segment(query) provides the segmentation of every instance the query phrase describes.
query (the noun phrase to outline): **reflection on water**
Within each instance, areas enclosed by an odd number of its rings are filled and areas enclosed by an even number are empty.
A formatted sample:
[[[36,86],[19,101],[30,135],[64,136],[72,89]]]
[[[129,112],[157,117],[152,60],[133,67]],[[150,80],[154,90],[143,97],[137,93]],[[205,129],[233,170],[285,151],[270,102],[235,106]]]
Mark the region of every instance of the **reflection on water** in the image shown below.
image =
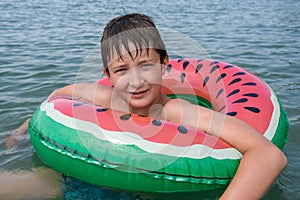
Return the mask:
[[[6,149],[6,141],[11,131],[16,128],[26,119],[31,116],[35,109],[48,95],[54,89],[77,81],[93,81],[102,76],[98,46],[101,32],[106,23],[112,18],[125,12],[142,12],[151,16],[162,31],[169,30],[164,37],[170,50],[170,55],[174,57],[187,54],[182,52],[183,49],[191,50],[190,55],[198,55],[220,60],[244,67],[265,80],[277,93],[287,112],[290,122],[289,140],[285,148],[289,163],[268,194],[265,199],[300,199],[300,161],[298,157],[300,137],[300,114],[299,102],[300,76],[300,59],[299,55],[300,49],[299,1],[295,0],[279,1],[270,1],[266,0],[250,2],[224,1],[206,1],[191,2],[180,0],[171,3],[167,1],[159,1],[155,2],[147,0],[142,2],[135,0],[129,1],[125,4],[120,1],[101,1],[97,2],[80,0],[68,1],[50,1],[40,2],[35,0],[11,1],[5,0],[0,3],[1,12],[0,25],[0,81],[0,119],[1,123],[0,140],[0,155],[1,159],[0,168],[1,172],[14,173],[34,174],[36,169],[44,166],[34,152],[27,134],[14,149]],[[97,188],[73,179],[63,177],[58,185],[65,199],[148,199],[182,199],[195,196],[205,199],[216,199],[223,191],[213,191],[188,195],[154,195],[129,193]],[[176,41],[177,34],[171,34],[175,32],[197,42],[200,46],[194,46],[184,41]],[[5,185],[14,186],[7,181]],[[37,191],[33,187],[32,194]]]

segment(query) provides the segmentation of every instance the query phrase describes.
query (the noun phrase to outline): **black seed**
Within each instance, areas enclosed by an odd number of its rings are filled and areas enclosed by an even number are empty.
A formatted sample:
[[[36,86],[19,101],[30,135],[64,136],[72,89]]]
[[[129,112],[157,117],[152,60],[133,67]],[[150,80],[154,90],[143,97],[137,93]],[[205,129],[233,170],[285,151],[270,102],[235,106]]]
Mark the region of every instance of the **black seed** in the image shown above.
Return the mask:
[[[211,62],[209,66],[216,65],[214,64],[220,63],[218,61],[214,61],[212,62]]]
[[[84,104],[85,103],[74,103],[73,106],[74,107],[80,106]]]
[[[248,94],[243,94],[243,96],[256,97],[260,96],[256,93],[246,93]]]
[[[203,83],[203,87],[205,87],[209,79],[208,75],[207,78],[206,76]]]
[[[219,65],[214,65],[216,66],[213,66],[210,72],[211,73],[218,69],[219,67]]]
[[[226,65],[223,69],[231,68],[235,67],[232,65]]]
[[[178,59],[178,63],[182,61],[184,59]]]
[[[183,63],[183,69],[185,70],[189,63],[190,62],[186,61]]]
[[[243,103],[248,101],[248,99],[246,98],[243,98],[239,99],[233,102],[234,103]]]
[[[169,74],[172,68],[172,65],[170,64],[168,64],[167,67],[167,71]]]
[[[123,114],[125,115],[121,115],[120,118],[120,119],[125,121],[126,120],[130,119],[131,115],[132,114]]]
[[[248,82],[241,85],[245,86],[254,86],[258,85],[254,82]]]
[[[236,116],[237,114],[237,112],[229,112],[225,114],[232,116]]]
[[[216,82],[217,83],[222,79],[225,77],[226,77],[226,73],[222,73],[218,78]]]
[[[203,59],[198,59],[197,62],[199,62],[203,61]]]
[[[203,64],[198,64],[196,68],[196,75],[198,73],[203,66]]]
[[[221,95],[224,90],[223,88],[219,90],[217,94],[216,99]]]
[[[181,77],[180,75],[181,79],[182,84],[183,83],[185,79],[186,74],[185,73],[181,73]]]
[[[234,74],[232,75],[234,76],[245,75],[247,73],[243,72],[238,72]]]
[[[241,91],[238,89],[237,89],[233,91],[229,94],[226,96],[228,97],[238,93],[239,92]]]
[[[99,108],[95,110],[98,112],[104,112],[108,110],[110,108]]]
[[[186,134],[188,132],[186,128],[182,125],[179,125],[178,127],[178,131],[183,134]]]
[[[152,122],[153,125],[157,126],[161,126],[162,124],[162,122],[160,120],[156,119],[155,118]]]
[[[241,81],[242,79],[241,78],[237,78],[235,79],[228,84],[228,86],[236,83]]]
[[[243,107],[246,109],[250,111],[255,113],[259,113],[260,111],[261,110],[255,107]]]

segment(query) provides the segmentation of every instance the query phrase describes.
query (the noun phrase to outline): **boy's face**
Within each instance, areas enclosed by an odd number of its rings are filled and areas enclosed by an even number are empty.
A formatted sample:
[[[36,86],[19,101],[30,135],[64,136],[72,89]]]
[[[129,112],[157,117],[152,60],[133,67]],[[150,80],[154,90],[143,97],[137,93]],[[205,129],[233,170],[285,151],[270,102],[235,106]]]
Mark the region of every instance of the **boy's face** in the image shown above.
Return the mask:
[[[121,58],[113,59],[108,63],[109,77],[114,87],[114,91],[116,92],[113,96],[112,101],[115,98],[120,98],[127,103],[127,104],[132,111],[135,109],[149,109],[152,105],[156,103],[161,96],[161,91],[162,76],[165,71],[165,67],[168,61],[168,57],[165,58],[162,64],[160,60],[160,55],[153,49],[145,50],[147,49],[143,49],[138,51],[131,51],[132,56],[128,53],[124,53]]]

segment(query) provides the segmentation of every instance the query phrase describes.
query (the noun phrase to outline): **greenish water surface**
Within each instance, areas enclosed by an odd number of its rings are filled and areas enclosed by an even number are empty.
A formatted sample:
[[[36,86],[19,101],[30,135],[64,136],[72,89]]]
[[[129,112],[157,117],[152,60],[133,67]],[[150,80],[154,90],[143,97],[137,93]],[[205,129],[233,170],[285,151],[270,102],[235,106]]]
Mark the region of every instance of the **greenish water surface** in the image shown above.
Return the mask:
[[[99,43],[102,30],[107,22],[114,17],[124,13],[139,12],[150,15],[161,30],[171,57],[186,56],[207,57],[231,63],[243,67],[257,75],[269,84],[278,96],[287,112],[290,122],[289,139],[284,150],[289,161],[288,166],[278,178],[265,199],[279,200],[288,199],[300,199],[300,161],[299,157],[300,149],[300,54],[300,14],[299,10],[300,2],[296,0],[279,1],[281,0],[241,1],[230,0],[226,1],[188,1],[182,0],[174,1],[152,1],[148,0],[140,1],[136,0],[130,1],[89,1],[77,0],[69,1],[5,0],[0,2],[1,15],[0,20],[0,148],[0,171],[8,171],[31,170],[38,166],[43,165],[34,152],[27,134],[18,146],[12,149],[7,149],[5,143],[12,130],[16,128],[27,118],[31,116],[39,104],[56,88],[79,81],[94,81],[101,77],[101,61],[99,57]],[[70,178],[64,178],[61,183],[65,190],[63,199],[195,199],[216,199],[223,191],[212,191],[187,195],[171,195],[157,196],[122,192],[98,188]]]

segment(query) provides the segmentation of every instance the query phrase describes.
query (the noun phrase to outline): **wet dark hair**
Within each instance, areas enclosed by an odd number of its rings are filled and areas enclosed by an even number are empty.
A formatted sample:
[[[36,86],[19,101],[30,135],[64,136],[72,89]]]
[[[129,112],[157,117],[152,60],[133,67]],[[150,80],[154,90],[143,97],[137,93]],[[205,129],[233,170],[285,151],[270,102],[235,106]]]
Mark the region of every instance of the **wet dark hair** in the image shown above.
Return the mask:
[[[101,52],[103,64],[108,73],[108,61],[115,57],[116,58],[122,58],[123,53],[128,53],[131,57],[133,59],[145,48],[148,54],[151,47],[160,55],[160,59],[161,63],[167,54],[166,50],[165,45],[162,40],[158,30],[155,25],[151,18],[143,14],[135,13],[127,14],[113,19],[108,23],[104,29],[103,34],[101,40]],[[135,45],[136,55],[132,55],[131,50],[129,44]]]

